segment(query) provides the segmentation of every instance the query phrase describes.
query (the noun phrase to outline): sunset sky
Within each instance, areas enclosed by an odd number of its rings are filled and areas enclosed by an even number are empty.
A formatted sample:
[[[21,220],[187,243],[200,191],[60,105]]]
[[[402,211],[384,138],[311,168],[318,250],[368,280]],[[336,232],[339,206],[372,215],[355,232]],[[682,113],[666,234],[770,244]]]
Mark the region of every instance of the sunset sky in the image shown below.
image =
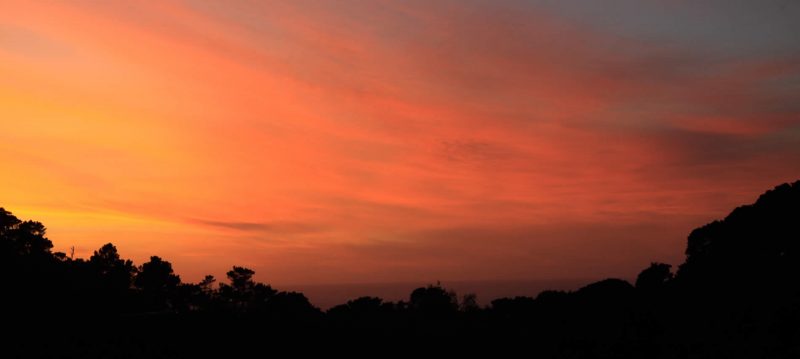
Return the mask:
[[[221,277],[232,264],[254,268],[258,280],[273,283],[324,283],[632,277],[653,260],[680,264],[689,230],[726,214],[735,206],[752,202],[763,190],[800,177],[800,2],[791,0],[425,1],[0,1],[0,205],[20,217],[44,222],[57,249],[85,258],[107,241],[117,245],[122,255],[142,264],[151,254],[170,260],[185,281],[198,281],[205,273]]]

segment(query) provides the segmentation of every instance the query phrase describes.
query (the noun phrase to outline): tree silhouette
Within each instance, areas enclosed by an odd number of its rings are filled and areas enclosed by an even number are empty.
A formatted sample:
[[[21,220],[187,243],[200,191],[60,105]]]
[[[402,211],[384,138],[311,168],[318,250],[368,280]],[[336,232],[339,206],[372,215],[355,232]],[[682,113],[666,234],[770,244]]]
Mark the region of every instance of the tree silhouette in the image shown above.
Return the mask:
[[[635,287],[642,290],[651,291],[657,290],[662,288],[673,278],[673,274],[671,272],[671,265],[662,263],[653,262],[649,267],[644,270],[638,275],[635,283]]]
[[[210,293],[214,290],[213,286],[216,281],[215,277],[212,275],[206,275],[203,280],[202,280],[197,284],[204,293]]]
[[[119,270],[130,273],[134,273],[132,262],[128,260],[123,260],[118,253],[117,248],[111,243],[107,243],[93,253],[93,254],[88,261],[98,270],[101,275],[105,275]]]
[[[124,310],[124,302],[130,300],[128,293],[132,285],[132,282],[137,270],[132,261],[121,259],[114,244],[108,243],[103,246],[94,253],[90,258],[88,263],[93,271],[97,278],[96,282],[99,287],[100,292],[98,296],[106,298],[101,301],[102,305],[112,310]]]
[[[180,278],[174,274],[171,263],[164,261],[159,256],[151,256],[150,261],[141,265],[135,278],[134,284],[137,288],[141,289],[152,309],[159,309],[171,306],[170,297],[173,294],[180,283]]]
[[[302,323],[311,321],[317,318],[317,316],[322,314],[317,308],[312,305],[304,294],[296,292],[273,292],[274,294],[269,296],[266,302],[266,306],[262,309],[264,313],[268,315],[271,319],[289,323],[294,322],[298,322]]]
[[[42,223],[34,221],[22,221],[3,208],[0,208],[0,245],[5,253],[26,256],[38,256],[49,255],[50,251],[53,246],[52,242],[46,238],[46,228]]]
[[[381,310],[383,303],[384,305],[382,298],[365,296],[353,300],[349,300],[347,303],[333,307],[328,312],[336,312],[338,311],[349,316],[355,316],[360,317],[376,315]]]
[[[463,294],[461,302],[459,306],[460,311],[469,312],[479,311],[480,307],[477,300],[477,295],[473,293],[468,293],[464,295]]]
[[[449,316],[458,311],[458,302],[455,292],[448,291],[439,284],[417,288],[411,293],[409,302],[411,309],[427,317],[444,317]]]
[[[150,261],[141,265],[134,282],[135,286],[146,292],[157,293],[165,293],[174,290],[180,283],[180,277],[174,274],[171,263],[164,261],[159,256],[151,256]]]
[[[11,233],[14,238],[18,252],[24,255],[37,255],[49,253],[53,246],[52,242],[45,237],[46,230],[43,224],[39,222],[29,221],[25,221],[18,224],[16,229]]]
[[[800,182],[782,185],[760,196],[754,204],[737,208],[725,218],[696,229],[688,237],[685,260],[673,277],[670,265],[655,262],[639,273],[634,286],[621,279],[604,279],[573,291],[545,291],[534,297],[498,298],[485,308],[478,307],[475,295],[465,295],[459,304],[456,295],[439,284],[413,289],[407,302],[388,303],[377,297],[360,297],[321,313],[303,293],[279,291],[253,280],[254,271],[235,265],[227,274],[228,282],[215,287],[215,278],[209,275],[197,284],[182,283],[169,262],[155,255],[139,267],[121,257],[111,242],[101,247],[87,260],[53,252],[43,223],[22,220],[0,207],[0,314],[9,330],[4,336],[3,357],[140,357],[241,356],[268,341],[271,346],[290,342],[287,338],[352,350],[354,343],[370,343],[386,348],[429,348],[431,344],[470,351],[477,346],[489,348],[494,356],[505,356],[498,350],[514,348],[516,354],[550,358],[800,358]],[[206,344],[217,341],[239,343],[221,348]]]
[[[22,222],[15,216],[10,212],[6,211],[3,207],[0,207],[0,238],[6,239],[6,233],[20,223]]]
[[[242,293],[250,292],[255,285],[255,283],[252,278],[255,272],[247,268],[234,266],[232,270],[226,273],[228,278],[230,282],[231,287],[237,292]]]
[[[236,310],[244,312],[250,311],[257,312],[264,312],[269,300],[277,293],[271,286],[260,283],[256,283],[252,278],[255,273],[253,270],[244,267],[234,266],[227,274],[230,284],[220,284],[219,295],[230,303]]]

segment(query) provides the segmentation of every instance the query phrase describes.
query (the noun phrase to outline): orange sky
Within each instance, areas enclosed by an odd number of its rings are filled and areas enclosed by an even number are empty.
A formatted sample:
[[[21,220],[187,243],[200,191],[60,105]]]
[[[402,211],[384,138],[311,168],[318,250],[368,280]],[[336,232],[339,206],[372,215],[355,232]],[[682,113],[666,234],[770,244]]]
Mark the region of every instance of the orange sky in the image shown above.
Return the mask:
[[[122,254],[140,263],[153,254],[170,260],[185,280],[194,281],[208,273],[220,276],[233,264],[255,268],[259,281],[291,283],[630,277],[653,260],[680,263],[688,230],[719,217],[774,185],[800,177],[800,49],[766,31],[770,47],[749,31],[746,39],[704,32],[680,5],[655,2],[641,12],[654,15],[646,34],[633,20],[582,15],[573,8],[508,2],[236,2],[4,2],[0,7],[0,205],[19,216],[45,222],[58,251],[75,246],[77,256],[87,256],[105,242],[115,242]],[[706,21],[723,28],[739,26],[736,15],[749,9],[726,6],[733,13]],[[798,12],[797,6],[759,13],[778,25]]]

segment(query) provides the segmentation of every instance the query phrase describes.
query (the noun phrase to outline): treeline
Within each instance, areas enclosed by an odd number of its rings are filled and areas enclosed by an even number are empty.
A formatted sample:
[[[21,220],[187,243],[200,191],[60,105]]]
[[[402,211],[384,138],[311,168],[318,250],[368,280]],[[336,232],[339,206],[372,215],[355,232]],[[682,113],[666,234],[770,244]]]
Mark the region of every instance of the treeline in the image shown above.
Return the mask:
[[[296,340],[350,351],[378,344],[386,348],[406,348],[431,345],[456,351],[518,349],[544,357],[573,358],[595,357],[666,358],[783,358],[800,357],[800,181],[779,186],[761,196],[754,204],[737,208],[727,217],[692,231],[688,239],[685,262],[674,271],[669,264],[653,263],[639,274],[634,284],[618,279],[606,279],[573,292],[545,291],[537,296],[496,299],[484,308],[477,305],[474,295],[459,296],[438,284],[414,289],[407,301],[389,302],[372,296],[354,299],[324,312],[313,306],[302,293],[281,291],[253,280],[254,271],[234,265],[223,281],[207,275],[200,283],[183,283],[168,261],[156,256],[138,266],[120,256],[113,244],[106,244],[85,260],[54,251],[42,223],[22,220],[0,208],[0,310],[6,322],[23,328],[7,350],[17,356],[100,357],[183,357],[216,353],[229,356],[234,349],[244,353],[267,343],[277,346]],[[217,347],[207,343],[230,341],[237,345]],[[87,324],[82,331],[56,329],[73,328],[75,323]]]

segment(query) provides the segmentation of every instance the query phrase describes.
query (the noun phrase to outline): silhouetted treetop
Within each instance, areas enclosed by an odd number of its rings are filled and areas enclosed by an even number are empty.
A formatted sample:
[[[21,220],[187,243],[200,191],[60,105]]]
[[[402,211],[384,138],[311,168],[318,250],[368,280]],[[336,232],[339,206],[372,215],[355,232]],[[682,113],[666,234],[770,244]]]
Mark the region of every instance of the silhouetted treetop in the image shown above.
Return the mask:
[[[100,277],[103,285],[109,289],[120,291],[130,288],[134,276],[137,272],[137,268],[133,264],[132,260],[123,260],[118,253],[116,248],[113,244],[109,243],[103,246],[95,252],[89,259],[89,263]]]
[[[102,269],[124,266],[125,261],[121,259],[116,247],[111,243],[107,243],[93,253],[89,260],[93,264],[99,268],[104,268]]]
[[[213,287],[216,281],[215,277],[212,275],[206,275],[203,280],[201,280],[198,284],[199,288],[204,292],[209,292],[209,293],[215,289]]]
[[[7,231],[21,222],[19,219],[10,212],[6,211],[3,207],[0,207],[0,235],[4,235]]]
[[[246,292],[250,290],[254,287],[255,283],[252,278],[255,273],[254,271],[247,268],[234,266],[231,271],[227,272],[227,276],[231,284],[230,284],[233,289],[240,292]]]
[[[332,308],[331,311],[339,310],[352,312],[355,315],[362,316],[366,314],[373,314],[379,311],[383,304],[383,299],[376,297],[365,296],[350,300],[346,303]]]
[[[634,287],[628,282],[622,279],[610,278],[586,285],[578,290],[576,293],[587,296],[599,296],[613,295],[617,293],[623,293],[630,292]]]
[[[651,291],[661,289],[673,278],[673,274],[671,272],[671,265],[662,263],[653,262],[649,267],[640,272],[636,279],[635,286],[638,289]]]
[[[141,265],[134,282],[135,286],[147,292],[167,292],[177,287],[180,282],[180,277],[174,274],[171,263],[164,261],[159,256],[151,256],[150,261]]]
[[[33,255],[50,255],[50,251],[53,246],[52,242],[46,238],[46,228],[42,223],[34,221],[22,221],[9,212],[0,207],[0,246],[3,246],[6,253],[12,252],[18,255],[28,256]]]
[[[452,313],[458,311],[458,301],[455,293],[447,290],[440,285],[429,285],[426,287],[421,287],[414,290],[411,294],[409,304],[412,309],[426,315],[436,315]]]
[[[790,184],[783,184],[761,195],[754,204],[738,207],[723,220],[713,222],[692,231],[689,236],[686,251],[686,262],[679,267],[676,279],[683,281],[724,283],[734,281],[758,281],[767,277],[790,275],[794,276],[800,273],[800,181]]]

